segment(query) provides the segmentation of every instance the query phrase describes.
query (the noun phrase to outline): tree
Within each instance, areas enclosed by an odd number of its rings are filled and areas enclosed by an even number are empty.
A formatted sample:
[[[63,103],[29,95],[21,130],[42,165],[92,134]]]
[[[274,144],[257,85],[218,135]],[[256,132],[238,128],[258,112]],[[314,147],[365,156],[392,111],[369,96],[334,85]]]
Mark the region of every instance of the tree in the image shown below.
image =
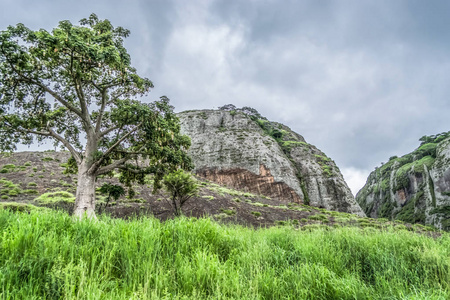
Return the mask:
[[[129,31],[121,27],[114,28],[108,20],[100,20],[93,14],[87,19],[82,19],[79,26],[72,25],[69,21],[63,21],[49,33],[45,30],[33,31],[21,24],[10,26],[0,34],[0,151],[14,151],[17,143],[32,144],[35,138],[40,142],[49,139],[71,152],[70,164],[73,170],[79,174],[74,211],[75,216],[95,217],[95,182],[99,175],[111,174],[116,169],[120,174],[120,181],[131,189],[133,181],[143,184],[147,174],[154,174],[154,190],[162,187],[160,182],[165,173],[181,168],[191,169],[191,162],[186,152],[190,144],[189,137],[180,134],[179,122],[167,97],[149,104],[139,102],[136,98],[147,94],[153,85],[149,79],[140,77],[130,63],[130,57],[123,45],[123,39],[129,35]]]
[[[189,173],[185,172],[181,169],[174,172],[167,174],[163,179],[163,183],[166,190],[169,194],[170,198],[170,203],[174,211],[174,214],[177,216],[181,215],[182,211],[182,207],[188,200],[197,195],[198,190],[198,186],[196,182]]]
[[[122,186],[108,183],[104,183],[100,188],[99,191],[102,195],[106,195],[106,201],[104,205],[104,209],[106,209],[112,197],[116,202],[121,196],[125,195],[125,191]]]

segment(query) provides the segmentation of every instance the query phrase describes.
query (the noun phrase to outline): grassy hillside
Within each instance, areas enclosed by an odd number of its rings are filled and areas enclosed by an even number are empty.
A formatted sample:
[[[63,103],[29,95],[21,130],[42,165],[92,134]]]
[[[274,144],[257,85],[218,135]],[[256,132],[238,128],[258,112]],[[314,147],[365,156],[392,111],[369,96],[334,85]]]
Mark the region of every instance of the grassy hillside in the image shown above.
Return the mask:
[[[98,221],[74,221],[67,213],[44,209],[23,213],[0,209],[0,299],[266,299],[450,299],[450,237],[448,233],[436,238],[408,231],[401,227],[387,227],[383,229],[347,227],[304,227],[302,231],[289,225],[256,230],[235,225],[221,225],[209,219],[181,218],[162,222],[154,218],[142,218],[125,221],[101,216]]]

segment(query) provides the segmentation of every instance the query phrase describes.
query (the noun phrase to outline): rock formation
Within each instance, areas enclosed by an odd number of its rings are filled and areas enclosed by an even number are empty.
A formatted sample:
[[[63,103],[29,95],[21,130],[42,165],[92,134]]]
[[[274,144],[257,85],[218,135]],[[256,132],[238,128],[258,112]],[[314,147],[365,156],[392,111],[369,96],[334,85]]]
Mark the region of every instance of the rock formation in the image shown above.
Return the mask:
[[[316,147],[307,143],[303,137],[292,131],[288,127],[281,124],[269,121],[250,108],[237,109],[231,105],[225,109],[190,111],[179,113],[182,133],[186,134],[192,139],[192,145],[189,151],[194,163],[196,173],[208,179],[234,188],[264,195],[281,201],[302,203],[331,210],[354,213],[363,216],[364,214],[352,195],[335,163]]]
[[[422,142],[421,146],[411,153],[400,157],[391,157],[387,163],[376,169],[369,175],[366,185],[359,191],[356,197],[357,201],[368,216],[402,220],[406,222],[414,223],[429,224],[445,230],[450,230],[450,132],[431,136],[425,136],[420,139]]]

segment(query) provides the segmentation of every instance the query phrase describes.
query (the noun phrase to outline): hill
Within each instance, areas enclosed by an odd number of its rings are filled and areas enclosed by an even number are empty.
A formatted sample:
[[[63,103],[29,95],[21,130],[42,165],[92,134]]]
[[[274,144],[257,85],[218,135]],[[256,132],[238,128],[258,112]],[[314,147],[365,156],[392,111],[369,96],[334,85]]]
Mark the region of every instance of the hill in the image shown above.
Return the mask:
[[[430,136],[425,136],[420,139],[422,143],[416,150],[401,157],[391,157],[388,162],[377,168],[369,175],[366,185],[358,192],[356,199],[367,215],[376,218],[387,218],[391,220],[400,220],[411,223],[429,224],[445,230],[450,230],[450,132]]]
[[[334,211],[346,212],[364,216],[364,213],[356,202],[339,169],[331,158],[314,146],[306,142],[304,138],[285,125],[267,120],[254,109],[246,107],[239,109],[230,104],[218,110],[206,110],[188,111],[178,114],[181,122],[181,130],[191,138],[192,144],[189,153],[193,160],[195,167],[195,172],[201,177],[229,187],[264,195],[283,202],[303,204]]]
[[[200,187],[199,195],[188,202],[183,208],[184,214],[188,216],[198,217],[209,216],[213,219],[222,223],[229,223],[255,227],[263,227],[284,224],[290,224],[298,227],[319,226],[349,226],[383,228],[392,226],[422,232],[434,232],[433,228],[418,225],[414,226],[400,222],[395,223],[369,218],[363,218],[353,214],[328,210],[297,203],[277,200],[266,196],[238,190],[219,185],[197,176]],[[69,157],[69,152],[20,152],[18,153],[4,153],[0,155],[0,208],[9,208],[15,210],[32,210],[38,208],[53,208],[62,209],[70,213],[72,211],[77,180],[75,175],[69,174],[64,174],[66,162]],[[111,202],[105,207],[106,197],[97,190],[97,213],[107,213],[113,217],[126,218],[142,215],[152,215],[161,220],[166,220],[173,217],[173,212],[162,191],[152,195],[152,182],[150,176],[145,186],[135,186],[136,195],[132,197],[122,196],[116,201]],[[109,178],[105,177],[98,180],[98,187],[105,182],[118,183],[118,177]]]

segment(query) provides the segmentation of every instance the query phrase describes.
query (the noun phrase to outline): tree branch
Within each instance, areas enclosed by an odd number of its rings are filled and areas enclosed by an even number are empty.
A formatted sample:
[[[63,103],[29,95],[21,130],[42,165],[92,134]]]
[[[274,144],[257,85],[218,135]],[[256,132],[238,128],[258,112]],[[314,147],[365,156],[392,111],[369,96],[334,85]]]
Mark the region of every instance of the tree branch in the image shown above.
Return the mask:
[[[55,99],[62,104],[67,108],[75,113],[81,118],[83,119],[83,117],[81,111],[77,108],[68,102],[66,101],[54,91],[42,83],[27,76],[26,76],[17,70],[12,62],[8,59],[7,55],[5,55],[6,58],[12,70],[21,77],[23,81],[28,82],[32,84],[34,84],[38,86],[42,89],[50,94]],[[5,54],[3,50],[3,46],[2,49],[2,53]]]
[[[90,168],[88,171],[88,172],[92,174],[95,173],[100,166],[104,159],[118,146],[129,136],[137,130],[142,124],[143,123],[139,123],[135,128],[124,135],[109,148]]]
[[[122,127],[120,126],[116,126],[109,128],[101,132],[98,132],[97,137],[100,138],[117,129],[119,129]]]
[[[78,165],[81,164],[81,158],[79,154],[67,140],[58,134],[51,128],[48,125],[47,128],[49,131],[50,135],[59,141],[69,150],[76,161]]]
[[[118,160],[111,164],[107,166],[98,168],[95,174],[98,175],[102,175],[114,170],[115,169],[122,166],[125,162],[129,160],[129,158],[123,158],[119,160]],[[89,171],[87,172],[91,172],[92,166]]]
[[[100,131],[101,127],[101,124],[107,101],[107,90],[105,89],[103,89],[102,94],[102,101],[101,106],[98,117],[97,116],[96,127],[95,132],[97,136]]]
[[[54,132],[53,129],[48,126],[47,127],[48,132],[44,131],[40,131],[28,129],[27,128],[15,127],[10,124],[5,123],[7,126],[23,133],[33,134],[43,136],[52,137],[56,139],[62,143],[71,153],[75,160],[76,160],[77,164],[81,163],[81,159],[78,153],[68,141],[61,136]],[[10,123],[5,116],[3,117]]]
[[[83,90],[81,86],[81,80],[78,78],[74,78],[75,84],[75,89],[80,102],[81,111],[82,115],[83,115],[82,120],[84,120],[86,125],[90,124],[90,120],[89,113],[88,109],[87,104]]]

